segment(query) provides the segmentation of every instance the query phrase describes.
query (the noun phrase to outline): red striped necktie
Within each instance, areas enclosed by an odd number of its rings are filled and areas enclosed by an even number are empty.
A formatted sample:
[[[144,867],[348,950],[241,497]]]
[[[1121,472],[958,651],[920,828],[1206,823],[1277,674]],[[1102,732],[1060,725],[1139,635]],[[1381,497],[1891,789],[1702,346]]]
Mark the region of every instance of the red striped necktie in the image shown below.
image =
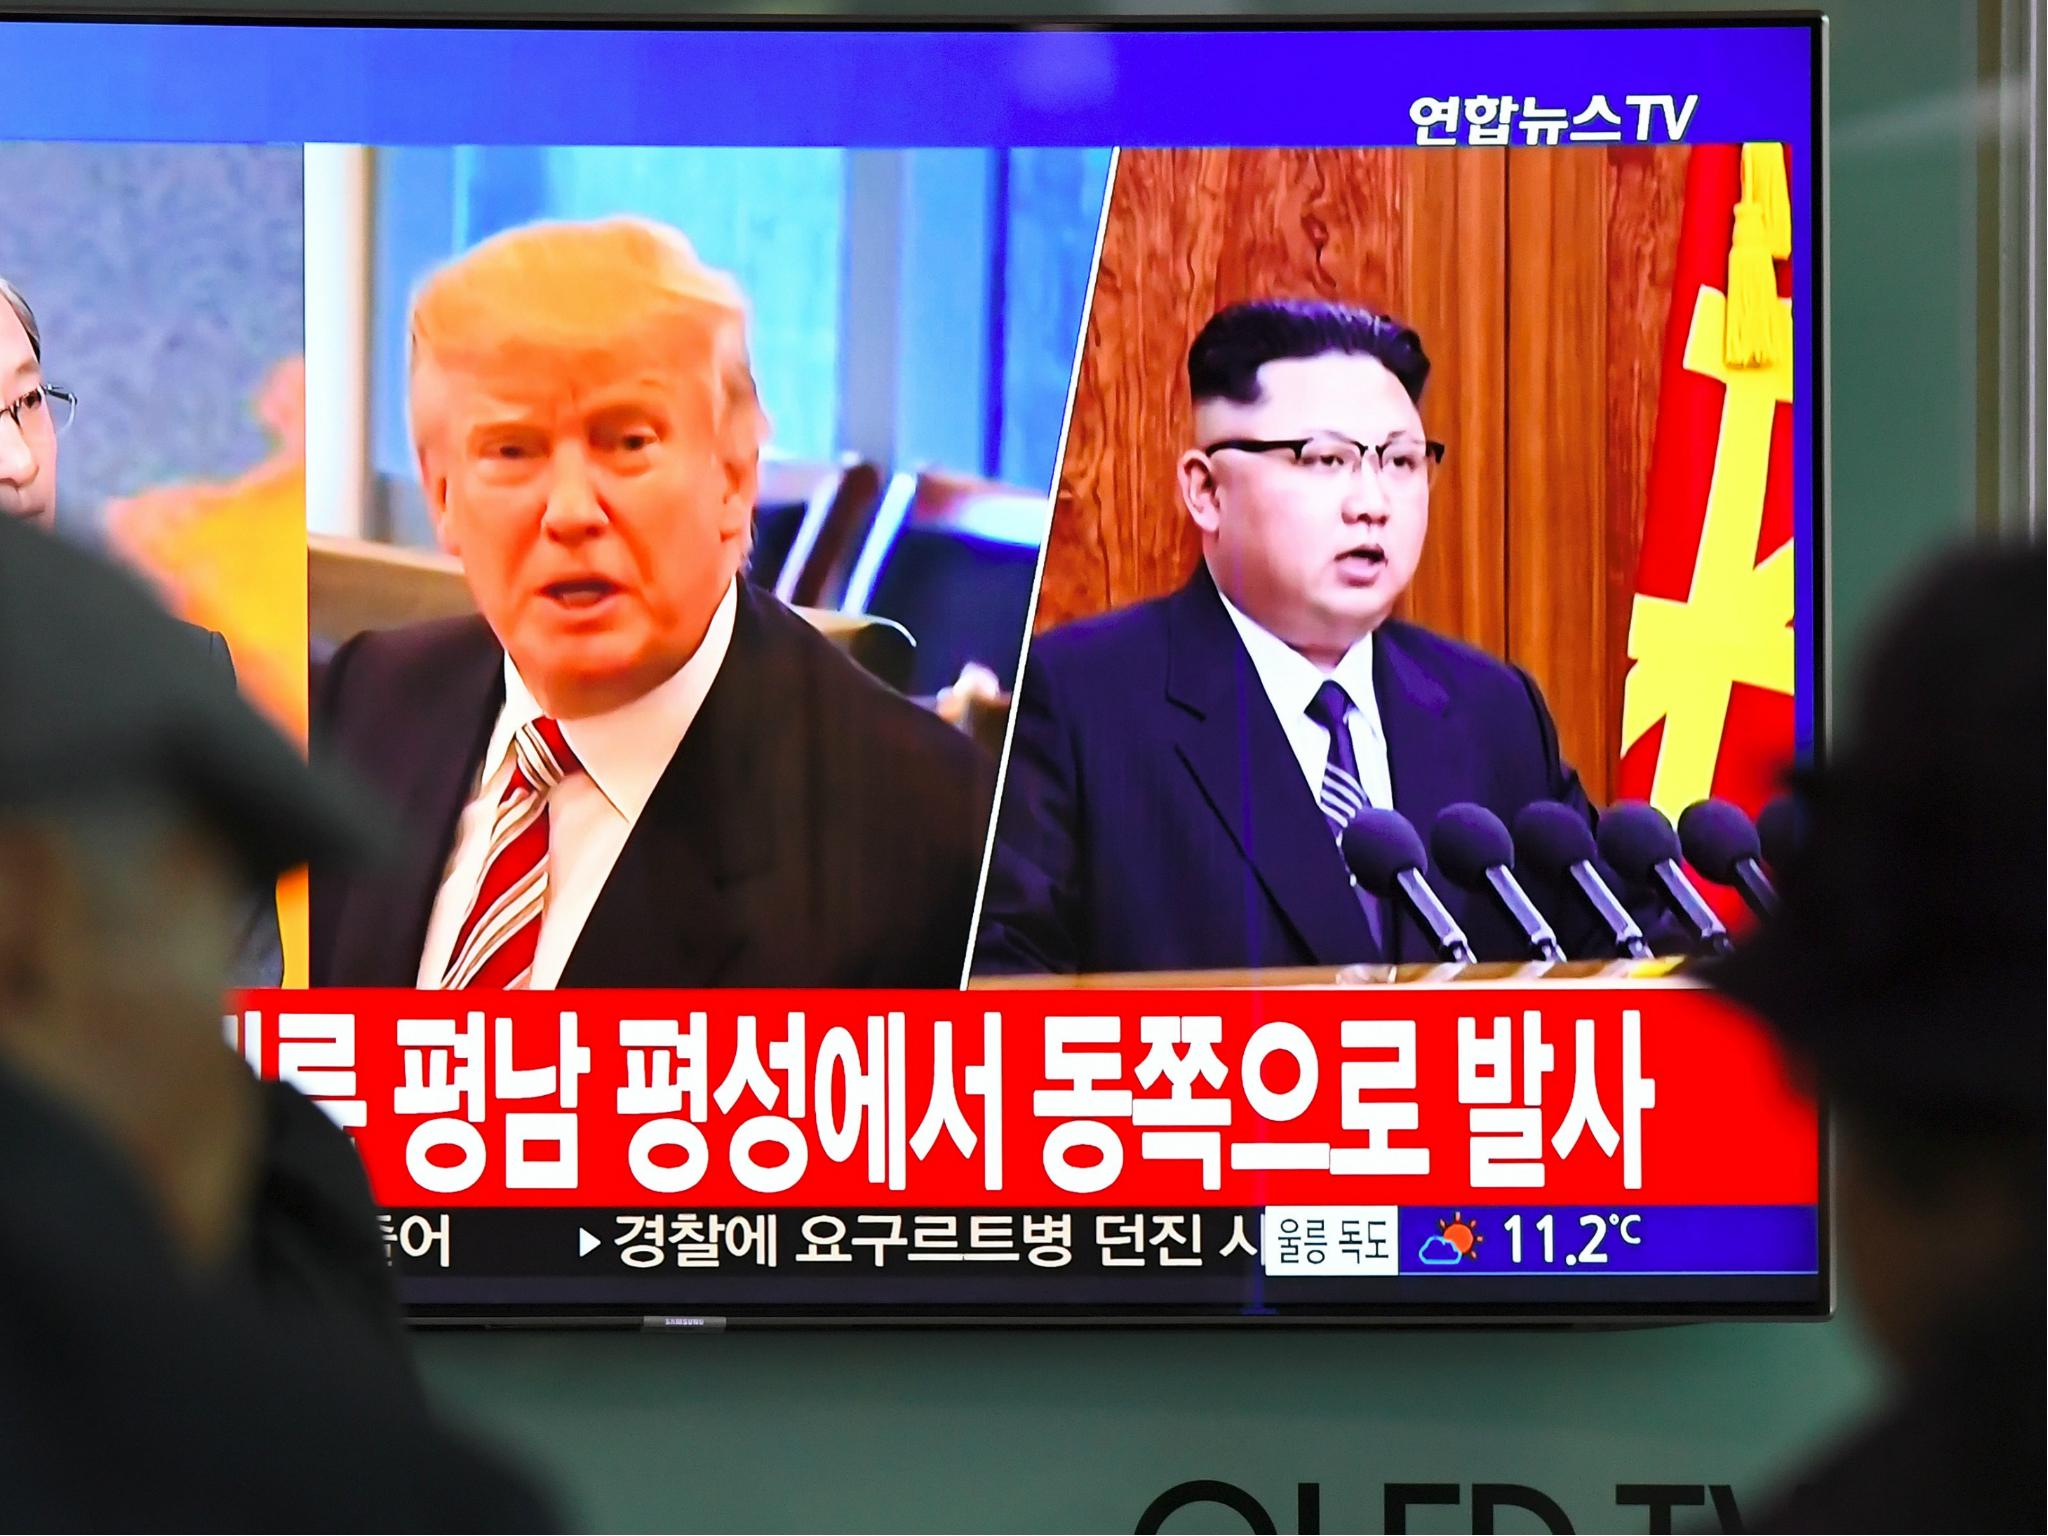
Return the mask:
[[[527,985],[537,945],[547,893],[550,821],[546,802],[549,791],[564,778],[581,770],[556,721],[542,717],[520,728],[512,738],[513,770],[497,805],[482,879],[454,944],[441,984],[446,988],[518,989]]]

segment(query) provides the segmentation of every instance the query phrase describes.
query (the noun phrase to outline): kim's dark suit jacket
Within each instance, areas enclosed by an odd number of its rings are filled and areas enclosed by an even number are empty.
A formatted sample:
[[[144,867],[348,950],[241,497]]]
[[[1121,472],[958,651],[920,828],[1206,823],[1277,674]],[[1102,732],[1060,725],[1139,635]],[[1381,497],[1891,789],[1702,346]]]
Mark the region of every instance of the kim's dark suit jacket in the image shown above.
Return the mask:
[[[1378,953],[1333,839],[1261,682],[1205,568],[1175,594],[1054,630],[1034,640],[1023,680],[974,965],[978,973],[1139,971],[1433,960],[1426,931],[1404,910],[1390,926],[1388,953]],[[1591,812],[1575,772],[1561,760],[1555,728],[1537,687],[1520,669],[1413,625],[1389,620],[1374,634],[1373,681],[1390,763],[1395,805],[1426,839],[1437,813],[1452,802],[1477,801],[1508,821],[1529,801],[1554,798]],[[1427,874],[1483,959],[1523,959],[1520,936],[1492,906],[1457,889],[1432,866]],[[1586,925],[1554,899],[1546,907],[1569,953],[1591,953]]]
[[[964,734],[877,682],[772,596],[741,581],[733,638],[716,680],[622,850],[559,980],[562,987],[841,986],[957,987],[965,954],[993,789],[993,764]],[[482,618],[465,618],[355,636],[328,662],[314,705],[314,738],[357,771],[403,820],[407,853],[396,866],[349,877],[314,869],[311,887],[313,984],[412,987],[460,812],[472,792],[503,696],[502,650]]]

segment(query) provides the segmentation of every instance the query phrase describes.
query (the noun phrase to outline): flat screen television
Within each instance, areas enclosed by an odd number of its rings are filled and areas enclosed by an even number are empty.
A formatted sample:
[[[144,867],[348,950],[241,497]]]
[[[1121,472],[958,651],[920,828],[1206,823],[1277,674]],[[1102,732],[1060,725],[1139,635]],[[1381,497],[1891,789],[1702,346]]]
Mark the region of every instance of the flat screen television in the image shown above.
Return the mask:
[[[142,565],[182,614],[225,635],[247,694],[383,798],[398,853],[375,869],[312,870],[262,901],[224,1029],[255,1070],[293,1080],[355,1138],[415,1321],[518,1325],[1599,1323],[1825,1316],[1831,1305],[1823,1117],[1765,1031],[1706,986],[1701,965],[1767,901],[1782,767],[1820,749],[1825,693],[1825,25],[1819,16],[972,26],[784,20],[703,26],[97,21],[22,14],[0,21],[0,270],[37,316],[46,380],[67,390],[60,528]]]

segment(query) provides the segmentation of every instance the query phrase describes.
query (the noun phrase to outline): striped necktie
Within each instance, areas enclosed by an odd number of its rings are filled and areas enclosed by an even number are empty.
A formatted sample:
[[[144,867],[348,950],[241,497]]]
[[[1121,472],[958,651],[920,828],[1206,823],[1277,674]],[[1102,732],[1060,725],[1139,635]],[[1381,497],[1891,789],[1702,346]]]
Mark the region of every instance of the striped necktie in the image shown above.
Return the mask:
[[[1341,845],[1343,833],[1355,817],[1371,803],[1360,776],[1347,720],[1353,704],[1346,690],[1334,679],[1325,679],[1305,712],[1329,734],[1330,742],[1317,799],[1334,838]],[[1351,883],[1370,929],[1377,956],[1385,955],[1383,915],[1379,898],[1358,885],[1354,876]]]
[[[454,944],[442,984],[446,988],[518,989],[527,985],[536,949],[547,892],[549,836],[548,793],[559,781],[581,769],[555,720],[542,718],[521,727],[511,740],[513,770],[498,802],[482,879]]]

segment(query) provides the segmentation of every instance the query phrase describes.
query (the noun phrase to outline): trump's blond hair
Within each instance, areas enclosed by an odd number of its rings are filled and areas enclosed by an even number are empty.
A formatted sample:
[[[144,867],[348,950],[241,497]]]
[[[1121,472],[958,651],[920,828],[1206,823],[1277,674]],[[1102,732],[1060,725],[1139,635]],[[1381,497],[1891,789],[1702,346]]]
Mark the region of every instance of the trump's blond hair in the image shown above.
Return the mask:
[[[766,426],[746,351],[746,303],[734,279],[702,262],[682,232],[652,219],[624,216],[583,222],[547,221],[520,226],[485,240],[429,275],[414,297],[410,330],[409,411],[414,442],[423,459],[445,425],[447,374],[501,370],[527,361],[536,368],[652,348],[683,377],[699,376],[708,386],[714,436],[728,459],[756,458]]]

